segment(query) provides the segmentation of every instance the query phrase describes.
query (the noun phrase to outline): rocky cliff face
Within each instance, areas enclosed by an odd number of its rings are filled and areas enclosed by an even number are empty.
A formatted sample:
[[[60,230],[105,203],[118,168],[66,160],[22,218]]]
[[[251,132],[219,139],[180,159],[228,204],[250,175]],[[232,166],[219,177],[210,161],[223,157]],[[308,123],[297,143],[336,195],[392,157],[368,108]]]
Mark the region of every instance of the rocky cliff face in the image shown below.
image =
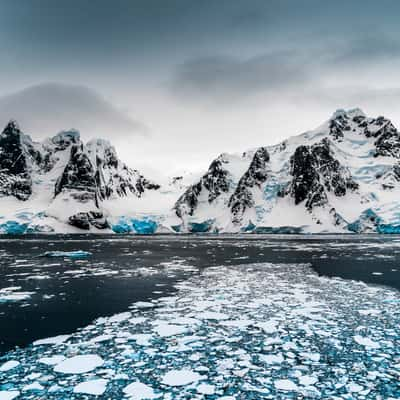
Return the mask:
[[[194,213],[199,202],[199,198],[202,193],[206,196],[208,203],[212,203],[214,201],[222,194],[228,192],[229,188],[228,171],[223,167],[227,162],[224,157],[224,155],[221,155],[211,163],[206,174],[203,175],[200,181],[190,186],[177,201],[174,207],[176,214],[180,217],[187,215],[192,216]]]
[[[10,121],[3,131],[0,136],[0,193],[4,196],[13,196],[20,200],[28,200],[32,192],[32,182],[30,174],[29,156],[37,157],[29,138],[23,135],[15,121]]]
[[[267,165],[270,159],[268,151],[265,147],[260,147],[255,153],[248,169],[239,181],[237,186],[229,201],[228,206],[229,206],[233,217],[232,220],[235,224],[239,224],[242,220],[242,216],[247,209],[255,206],[252,189],[256,187],[260,188],[263,183],[267,180],[268,174]]]
[[[294,199],[295,205],[305,202],[305,207],[310,211],[315,207],[328,205],[328,200],[327,191],[338,197],[344,197],[349,189],[353,191],[358,190],[358,185],[352,178],[348,169],[341,165],[339,161],[335,159],[332,153],[329,139],[325,138],[320,142],[308,147],[304,145],[297,147],[290,159],[290,173],[293,177],[287,192]]]

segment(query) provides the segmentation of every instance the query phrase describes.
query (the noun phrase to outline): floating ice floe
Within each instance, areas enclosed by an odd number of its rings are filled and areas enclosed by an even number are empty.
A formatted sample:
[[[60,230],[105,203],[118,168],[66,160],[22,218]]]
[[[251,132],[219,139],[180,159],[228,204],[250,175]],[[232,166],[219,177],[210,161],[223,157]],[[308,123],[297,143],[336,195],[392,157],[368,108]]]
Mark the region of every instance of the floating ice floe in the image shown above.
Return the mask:
[[[42,255],[45,257],[63,257],[77,259],[82,258],[86,258],[92,255],[92,253],[88,251],[78,250],[76,251],[47,251]]]
[[[83,393],[81,394],[86,394],[98,396],[103,394],[105,391],[107,386],[108,380],[104,379],[94,379],[88,381],[82,382],[76,385],[74,388],[73,392],[78,394]]]
[[[70,335],[59,335],[53,337],[36,340],[33,344],[34,346],[47,345],[55,345],[60,344],[64,342],[68,339],[69,339]]]
[[[21,301],[28,299],[35,293],[33,292],[18,291],[22,288],[18,286],[14,286],[12,287],[8,287],[0,289],[0,303],[10,302]]]
[[[131,400],[147,400],[156,399],[162,396],[162,394],[156,394],[153,389],[149,386],[140,382],[137,381],[130,384],[123,389],[123,391],[127,397]]]
[[[4,372],[8,371],[17,367],[20,363],[19,361],[11,360],[4,363],[0,366],[0,372]]]
[[[97,355],[90,354],[88,355],[78,355],[67,359],[62,361],[54,367],[54,371],[66,374],[77,374],[89,372],[103,365],[103,360]]]
[[[16,398],[20,395],[20,392],[16,390],[0,390],[0,400],[12,400]]]
[[[187,369],[183,369],[181,370],[173,370],[168,372],[163,376],[162,383],[168,386],[184,386],[189,384],[207,378],[200,374]]]
[[[173,296],[159,298],[143,304],[137,303],[128,311],[99,319],[74,333],[41,340],[24,349],[17,349],[0,357],[0,367],[12,361],[20,362],[14,367],[0,372],[0,400],[19,393],[20,398],[72,399],[81,400],[94,396],[112,400],[123,399],[140,400],[161,398],[165,400],[204,399],[227,400],[252,399],[355,399],[359,400],[396,399],[400,390],[400,359],[399,354],[400,294],[396,290],[335,278],[318,277],[307,265],[250,264],[240,266],[210,267],[184,281],[180,281]]]

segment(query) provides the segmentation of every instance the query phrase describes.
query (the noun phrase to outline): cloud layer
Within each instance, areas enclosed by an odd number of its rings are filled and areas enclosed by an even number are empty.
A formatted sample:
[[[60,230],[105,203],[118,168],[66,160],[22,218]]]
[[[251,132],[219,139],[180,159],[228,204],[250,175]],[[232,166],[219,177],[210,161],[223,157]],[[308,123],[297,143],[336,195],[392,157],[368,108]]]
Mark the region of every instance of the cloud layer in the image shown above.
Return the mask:
[[[74,128],[87,135],[105,136],[110,138],[120,136],[143,135],[146,131],[144,124],[134,120],[107,101],[95,91],[84,86],[68,85],[57,83],[46,83],[29,87],[19,92],[0,97],[0,124],[5,125],[10,118],[17,120],[25,132],[34,133],[35,137],[42,137],[52,135],[64,129]]]

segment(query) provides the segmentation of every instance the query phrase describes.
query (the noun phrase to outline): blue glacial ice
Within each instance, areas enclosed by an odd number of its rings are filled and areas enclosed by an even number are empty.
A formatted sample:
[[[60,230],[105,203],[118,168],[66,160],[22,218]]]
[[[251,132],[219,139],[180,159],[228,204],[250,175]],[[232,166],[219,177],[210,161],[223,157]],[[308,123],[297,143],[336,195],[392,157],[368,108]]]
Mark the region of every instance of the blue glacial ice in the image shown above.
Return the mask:
[[[100,395],[108,399],[250,399],[379,399],[392,400],[400,398],[400,356],[399,352],[400,294],[394,290],[336,278],[319,277],[306,265],[250,264],[232,267],[212,267],[176,285],[177,292],[172,296],[160,298],[146,303],[134,303],[130,310],[114,316],[96,320],[92,324],[61,340],[40,341],[25,349],[17,349],[0,358],[0,393],[22,393],[19,398],[86,399],[88,395]]]
[[[348,230],[357,233],[376,231],[378,225],[382,224],[382,219],[378,216],[374,210],[370,209],[365,209],[367,210],[363,211],[359,218],[347,226]]]
[[[207,221],[199,222],[192,222],[188,223],[188,228],[189,232],[194,233],[206,233],[211,231],[213,224],[214,220],[205,220]]]
[[[11,234],[19,235],[27,232],[29,224],[27,223],[23,223],[15,221],[7,221],[4,223],[0,224],[0,233]]]
[[[123,217],[118,220],[118,222],[111,225],[112,229],[115,233],[124,234],[128,233],[145,234],[152,234],[156,233],[158,227],[158,223],[153,219],[148,217],[140,219]]]

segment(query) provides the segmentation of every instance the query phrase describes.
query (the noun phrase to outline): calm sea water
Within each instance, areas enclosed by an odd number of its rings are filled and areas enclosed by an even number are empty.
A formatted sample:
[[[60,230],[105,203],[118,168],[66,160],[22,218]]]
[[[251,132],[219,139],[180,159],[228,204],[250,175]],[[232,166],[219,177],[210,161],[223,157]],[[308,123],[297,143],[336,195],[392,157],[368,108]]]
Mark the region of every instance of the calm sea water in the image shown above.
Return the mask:
[[[0,243],[0,354],[19,346],[25,346],[37,339],[73,332],[101,316],[107,316],[127,310],[133,302],[150,300],[172,294],[176,283],[183,281],[209,267],[257,263],[309,263],[318,274],[362,281],[378,285],[386,285],[400,290],[400,236],[355,235],[343,236],[326,235],[314,236],[283,236],[279,235],[235,236],[161,236],[148,237],[84,235],[80,236],[43,235],[26,237],[1,237]],[[86,259],[50,258],[41,256],[47,251],[72,251],[76,250],[90,251],[92,255]]]

